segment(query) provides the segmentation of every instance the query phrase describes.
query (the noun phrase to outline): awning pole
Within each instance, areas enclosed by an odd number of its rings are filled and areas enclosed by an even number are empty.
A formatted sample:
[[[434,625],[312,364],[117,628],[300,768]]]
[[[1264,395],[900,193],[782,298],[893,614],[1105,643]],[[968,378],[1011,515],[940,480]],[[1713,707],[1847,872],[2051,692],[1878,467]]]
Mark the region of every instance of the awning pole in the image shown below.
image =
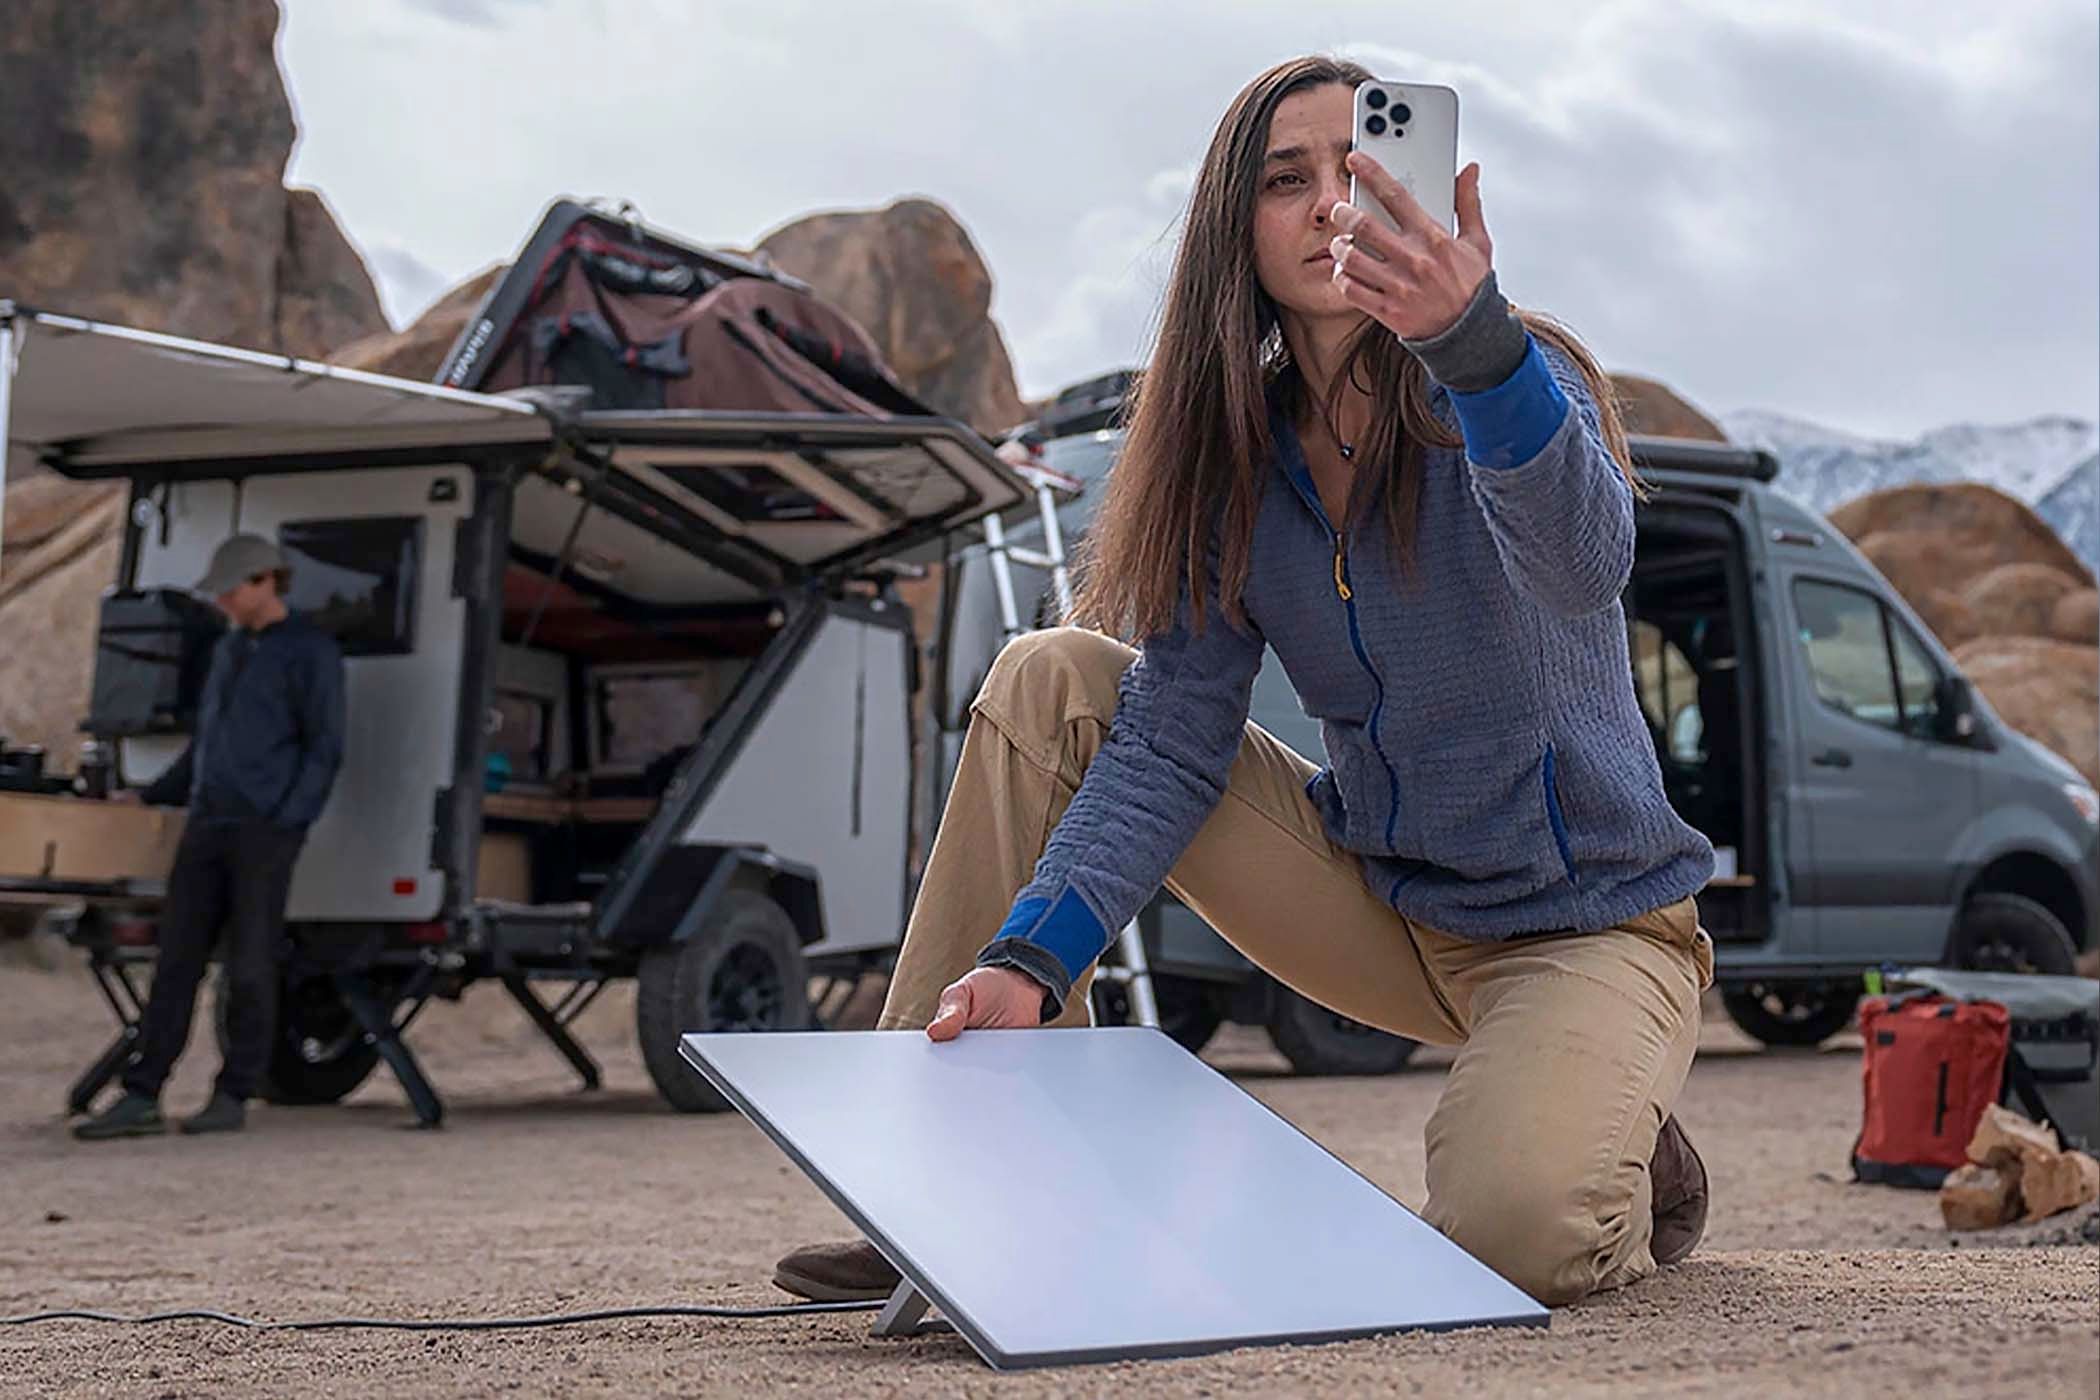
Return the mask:
[[[14,310],[12,303],[0,303],[0,552],[4,552],[5,502],[6,498],[11,386],[15,370],[16,333]]]

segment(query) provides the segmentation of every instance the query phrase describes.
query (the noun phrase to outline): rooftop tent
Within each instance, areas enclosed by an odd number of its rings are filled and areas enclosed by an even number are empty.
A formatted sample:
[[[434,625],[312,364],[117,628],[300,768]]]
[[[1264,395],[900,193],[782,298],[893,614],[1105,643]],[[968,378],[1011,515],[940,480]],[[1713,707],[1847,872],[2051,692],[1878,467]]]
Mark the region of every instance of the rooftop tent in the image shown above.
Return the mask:
[[[868,418],[937,416],[897,384],[871,337],[851,318],[819,298],[807,285],[762,263],[694,247],[657,230],[566,200],[557,200],[455,343],[435,379],[448,387],[497,391],[528,385],[567,385],[588,391],[590,407],[600,410],[684,409],[837,414]]]
[[[620,485],[763,557],[782,582],[910,554],[937,536],[988,514],[1026,507],[1033,498],[978,434],[915,399],[898,384],[865,330],[802,283],[763,263],[693,246],[628,218],[558,199],[457,339],[435,377],[444,386],[490,392],[549,389],[577,407],[576,430],[611,467]]]

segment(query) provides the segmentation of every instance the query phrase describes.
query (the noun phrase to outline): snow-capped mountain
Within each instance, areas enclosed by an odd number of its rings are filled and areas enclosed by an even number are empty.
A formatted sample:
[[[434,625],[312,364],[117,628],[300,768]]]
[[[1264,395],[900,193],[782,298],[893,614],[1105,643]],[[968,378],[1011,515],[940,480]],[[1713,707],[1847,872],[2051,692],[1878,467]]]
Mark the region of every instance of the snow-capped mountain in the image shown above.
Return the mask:
[[[2100,521],[2094,517],[2095,493],[2100,491],[2100,427],[2088,420],[2054,414],[2010,425],[1955,424],[1909,440],[1870,439],[1769,411],[1747,410],[1721,415],[1720,424],[1733,442],[1772,450],[1782,464],[1776,487],[1821,512],[1878,489],[1920,482],[1978,481],[1995,487],[2035,508],[2088,563],[2100,568]]]
[[[2036,503],[2036,511],[2065,541],[2080,558],[2100,574],[2100,454],[2095,454],[2073,467],[2062,480]]]

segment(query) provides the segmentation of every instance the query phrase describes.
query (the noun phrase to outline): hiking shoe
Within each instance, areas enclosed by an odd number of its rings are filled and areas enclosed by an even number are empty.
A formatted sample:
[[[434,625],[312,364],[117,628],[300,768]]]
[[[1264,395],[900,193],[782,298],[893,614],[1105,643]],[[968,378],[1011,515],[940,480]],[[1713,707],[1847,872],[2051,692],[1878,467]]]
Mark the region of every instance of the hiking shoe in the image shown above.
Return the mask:
[[[889,1297],[901,1282],[901,1275],[869,1241],[858,1240],[848,1243],[830,1243],[805,1247],[787,1254],[777,1263],[773,1281],[786,1292],[816,1302],[880,1301]]]
[[[1668,1266],[1688,1257],[1703,1236],[1709,1205],[1709,1180],[1702,1160],[1673,1115],[1665,1119],[1651,1162],[1652,1217],[1651,1254],[1658,1266]]]
[[[191,1135],[208,1133],[238,1131],[245,1126],[245,1105],[243,1100],[216,1090],[207,1106],[198,1113],[180,1120],[179,1129],[182,1133]]]
[[[127,1091],[120,1099],[103,1112],[74,1125],[72,1132],[76,1138],[89,1141],[161,1134],[166,1126],[156,1099],[145,1095]]]

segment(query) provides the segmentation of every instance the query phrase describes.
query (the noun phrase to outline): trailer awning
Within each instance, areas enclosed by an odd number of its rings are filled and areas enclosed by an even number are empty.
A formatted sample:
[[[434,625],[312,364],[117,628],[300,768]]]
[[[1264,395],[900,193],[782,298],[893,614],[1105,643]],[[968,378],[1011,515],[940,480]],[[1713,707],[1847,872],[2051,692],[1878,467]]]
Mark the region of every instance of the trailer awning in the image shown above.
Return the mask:
[[[528,403],[407,381],[290,357],[220,346],[22,308],[0,300],[0,329],[8,334],[13,361],[11,383],[1,388],[10,473],[39,458],[69,477],[115,477],[141,466],[283,457],[353,445],[361,450],[453,447],[552,440],[554,426]]]
[[[588,412],[564,424],[532,403],[29,310],[0,299],[0,412],[10,475],[37,460],[73,479],[192,478],[379,464],[429,453],[564,444],[610,466],[598,502],[633,525],[718,566],[735,555],[745,586],[782,585],[930,550],[940,534],[1031,503],[1030,487],[968,427],[940,418],[863,419],[830,414]],[[547,461],[544,480],[583,493],[576,463]],[[519,520],[521,539],[543,521]]]

